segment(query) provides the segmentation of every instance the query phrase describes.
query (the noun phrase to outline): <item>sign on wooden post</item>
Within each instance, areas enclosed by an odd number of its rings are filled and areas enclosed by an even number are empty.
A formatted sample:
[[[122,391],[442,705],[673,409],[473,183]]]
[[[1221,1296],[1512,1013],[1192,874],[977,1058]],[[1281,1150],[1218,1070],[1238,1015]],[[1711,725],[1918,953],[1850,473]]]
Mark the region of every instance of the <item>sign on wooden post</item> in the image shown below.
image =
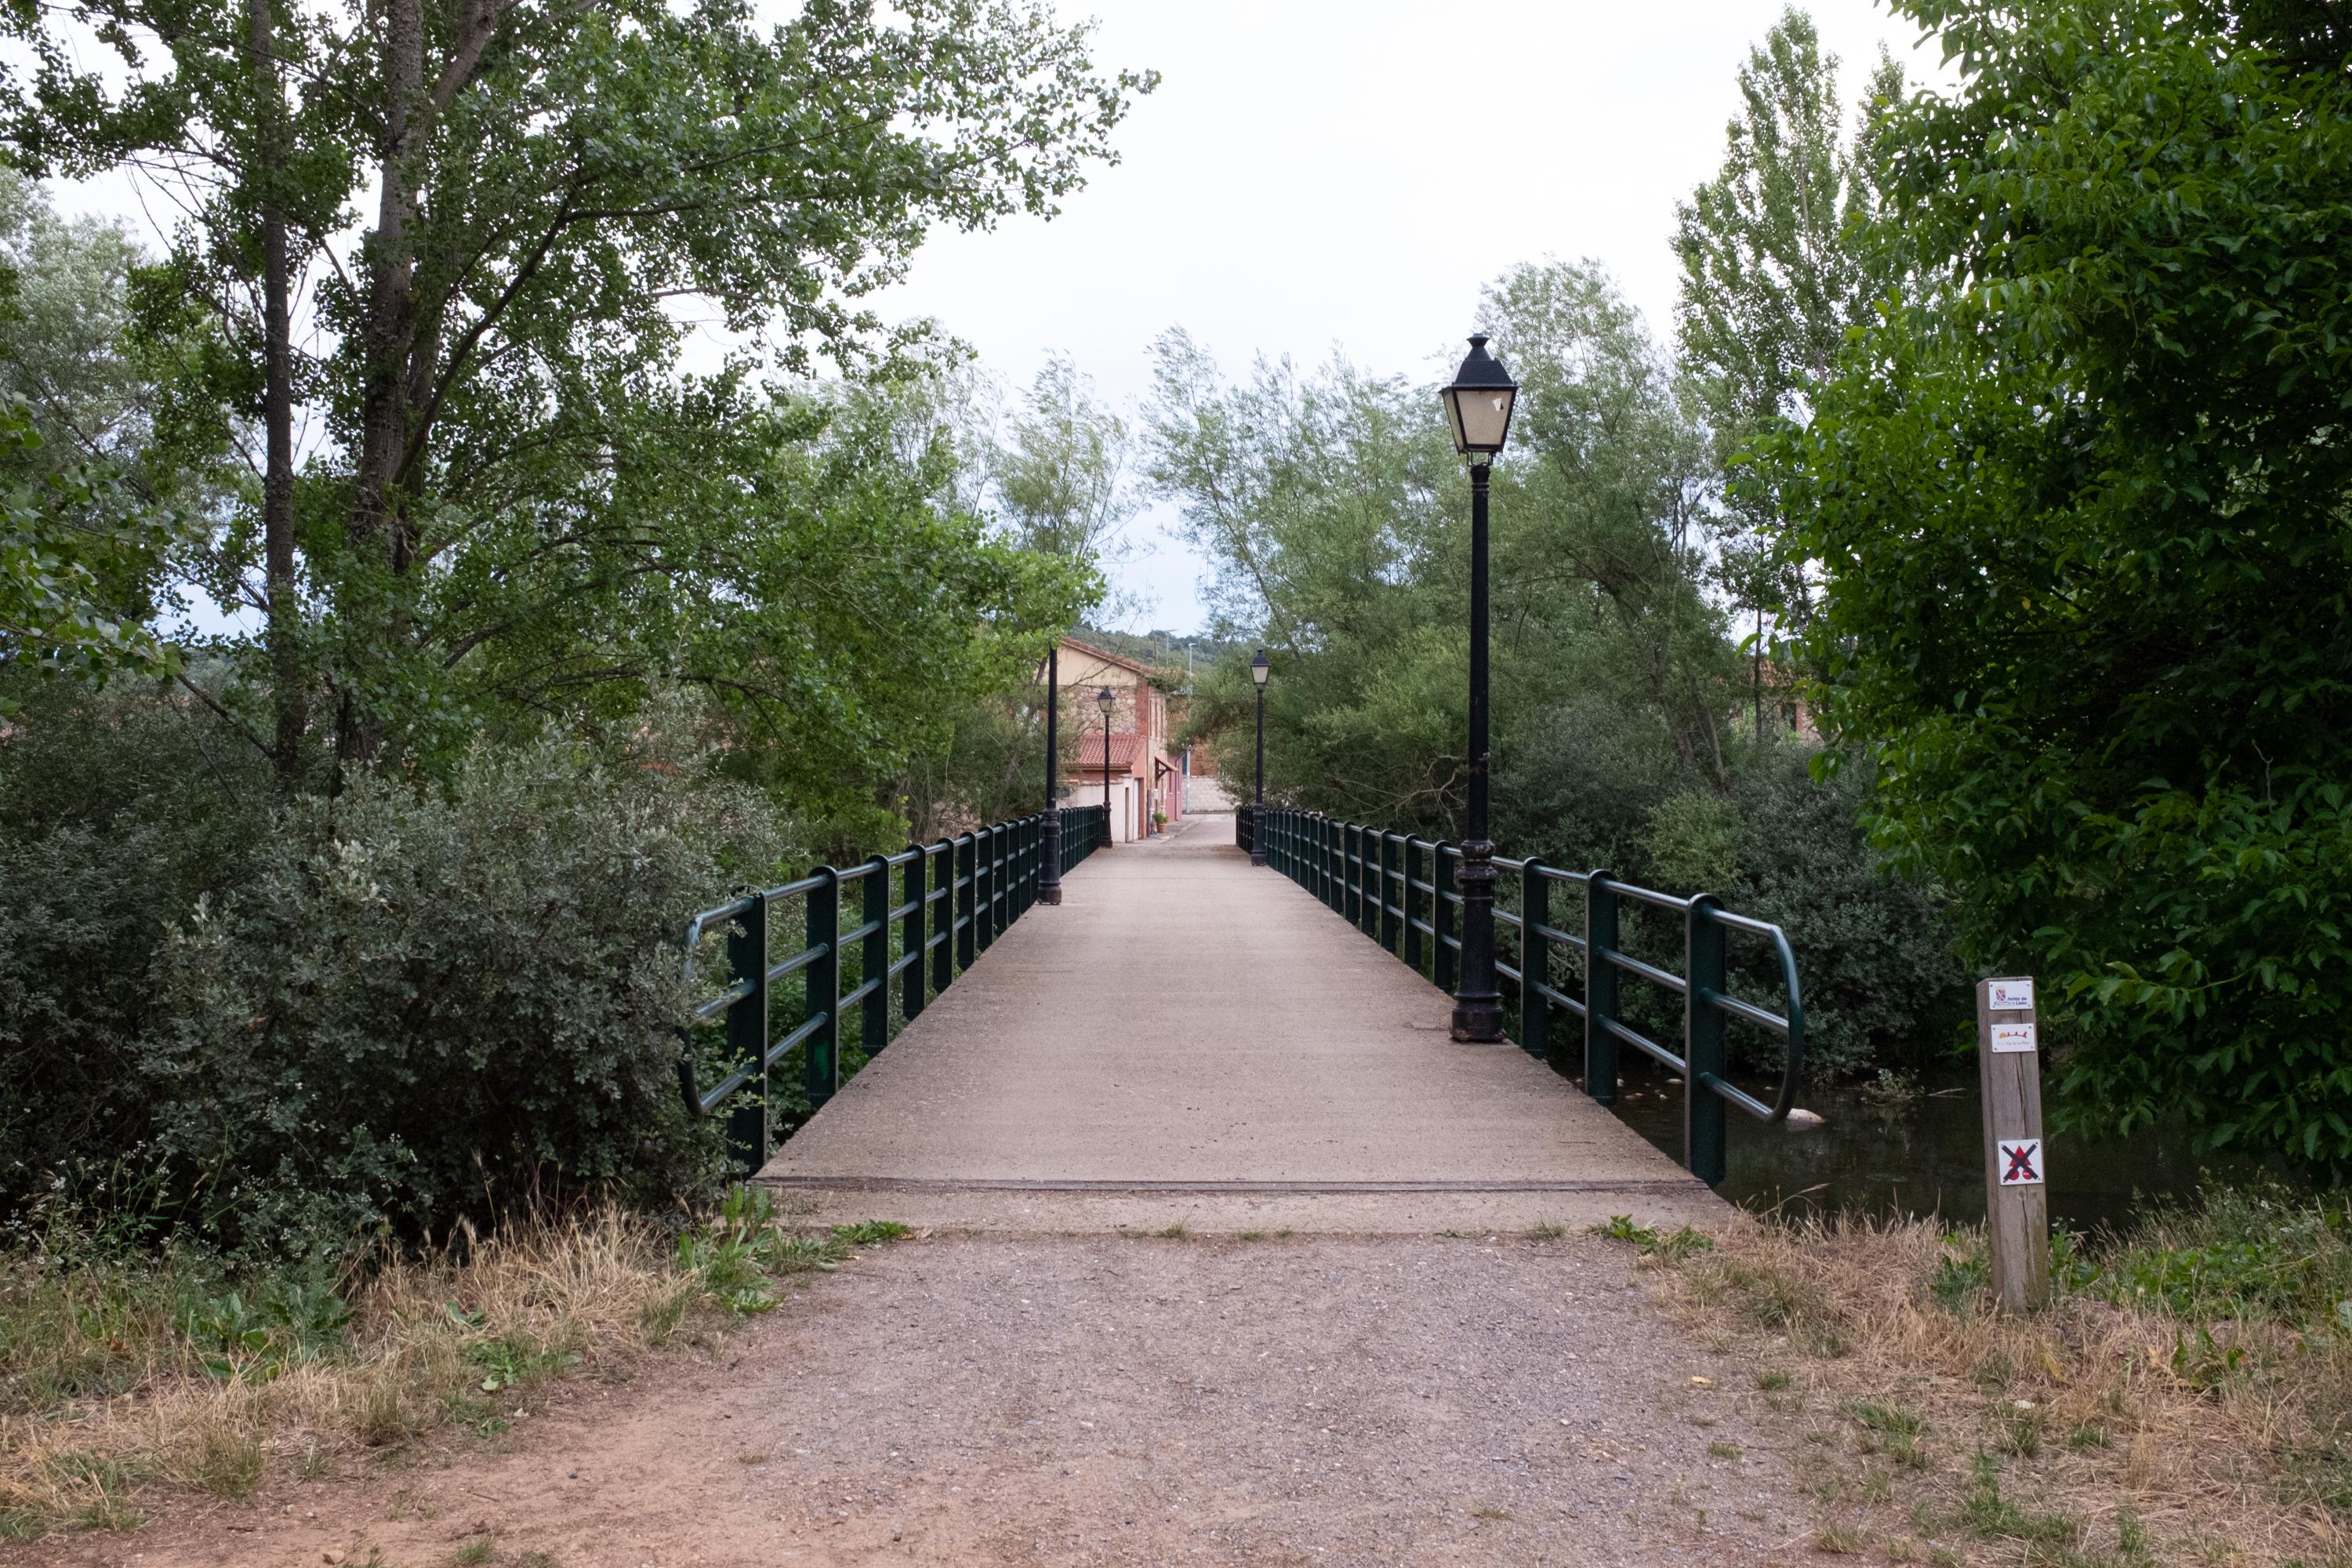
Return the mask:
[[[1997,1304],[2007,1310],[2038,1307],[2048,1300],[2050,1258],[2037,1025],[2032,978],[2012,977],[1983,980],[1978,985],[1979,1047],[1987,1164],[1987,1226],[1992,1289]]]

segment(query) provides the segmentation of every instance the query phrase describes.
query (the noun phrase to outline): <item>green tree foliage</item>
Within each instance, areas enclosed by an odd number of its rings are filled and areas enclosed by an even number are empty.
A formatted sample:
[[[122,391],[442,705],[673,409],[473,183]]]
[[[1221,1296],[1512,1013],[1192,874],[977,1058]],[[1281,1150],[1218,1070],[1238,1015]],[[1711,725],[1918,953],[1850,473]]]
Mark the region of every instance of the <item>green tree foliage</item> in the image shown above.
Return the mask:
[[[151,603],[145,587],[170,532],[103,464],[56,462],[36,426],[33,413],[22,401],[0,401],[0,672],[73,677],[100,682],[118,673],[164,673],[178,668],[178,654],[162,643],[142,618]],[[19,699],[0,687],[0,717],[13,711]]]
[[[134,253],[118,228],[57,219],[36,185],[0,166],[0,668],[100,679],[121,672],[160,673],[174,668],[174,657],[142,622],[152,605],[151,587],[173,531],[124,466],[137,467],[145,432],[143,382],[117,350],[125,318],[124,284]],[[16,700],[0,689],[0,716],[11,710]]]
[[[137,470],[152,436],[151,380],[125,344],[131,318],[128,283],[142,259],[138,249],[119,225],[96,219],[64,220],[56,215],[39,186],[10,168],[0,167],[0,261],[6,272],[5,306],[0,308],[0,392],[23,400],[51,454],[59,461],[104,460],[121,469]]]
[[[1872,765],[1876,837],[1895,859],[1954,890],[1974,962],[2040,975],[2065,1049],[2063,1100],[2074,1119],[2126,1127],[2184,1111],[2209,1145],[2284,1152],[2326,1170],[2352,1165],[2352,952],[2346,943],[2352,832],[2347,811],[2352,476],[2352,303],[2343,237],[2352,224],[2352,38],[2332,6],[2168,6],[2097,0],[2021,7],[1969,0],[1907,0],[1904,12],[1942,33],[1962,86],[1903,105],[1883,132],[1898,220],[1923,279],[1853,343],[1805,432],[1777,444],[1769,473],[1830,580],[1812,648],[1827,668],[1826,710],[1847,755]]]
[[[1903,69],[1883,53],[1864,92],[1865,111],[1851,134],[1843,131],[1837,56],[1823,54],[1811,18],[1791,6],[1738,72],[1742,108],[1727,124],[1726,158],[1719,173],[1678,206],[1675,248],[1684,268],[1675,318],[1680,359],[1703,407],[1718,464],[1727,467],[1752,437],[1808,416],[1814,392],[1832,373],[1846,333],[1891,282],[1897,247],[1872,240],[1868,222],[1882,205],[1869,105],[1895,102],[1902,96]],[[1767,493],[1753,487],[1731,496],[1722,574],[1737,602],[1801,626],[1811,598],[1802,555],[1783,535]]]
[[[1233,625],[1258,625],[1286,657],[1268,690],[1270,779],[1284,795],[1336,813],[1451,833],[1463,802],[1462,711],[1468,568],[1467,481],[1431,390],[1337,363],[1318,378],[1262,363],[1247,385],[1227,386],[1199,346],[1179,332],[1162,339],[1150,434],[1152,480],[1181,501],[1194,538],[1217,565],[1215,608]],[[1646,708],[1678,765],[1719,783],[1730,655],[1703,593],[1706,459],[1702,430],[1633,311],[1593,268],[1559,265],[1518,268],[1492,289],[1481,318],[1523,388],[1511,449],[1494,470],[1496,764],[1503,769],[1549,712],[1598,688]]]
[[[755,697],[764,712],[802,701],[822,674],[791,660],[796,637],[772,639],[764,663],[698,662],[679,643],[714,599],[755,597],[764,563],[738,560],[807,476],[746,470],[740,455],[805,426],[803,409],[750,386],[753,358],[803,374],[823,350],[855,363],[906,348],[856,301],[898,277],[932,224],[980,228],[1012,212],[1052,213],[1150,78],[1097,72],[1083,28],[1062,27],[1043,6],[973,0],[821,0],[765,28],[736,0],[592,6],[404,0],[352,11],[99,0],[72,13],[15,9],[0,25],[32,53],[16,66],[0,131],[33,174],[133,168],[173,185],[189,218],[137,298],[174,448],[239,480],[213,580],[267,611],[278,767],[296,782],[327,733],[345,764],[383,752],[450,758],[493,708],[568,711],[593,704],[604,679],[639,683],[649,671]],[[682,378],[683,299],[697,301],[747,346],[727,371]],[[289,432],[298,407],[322,436],[295,475]],[[257,421],[268,460],[240,463]]]
[[[997,540],[1016,547],[1041,570],[1057,566],[1067,590],[1029,623],[1041,635],[1022,646],[1026,664],[1003,668],[1004,680],[982,695],[967,687],[945,742],[914,760],[903,783],[903,810],[919,840],[1035,811],[1044,802],[1045,644],[1076,624],[1081,612],[1104,607],[1103,564],[1119,555],[1119,533],[1134,508],[1125,472],[1131,438],[1125,421],[1097,396],[1090,382],[1066,355],[1050,356],[1007,417],[996,402],[992,384],[946,388],[954,405],[942,409],[942,428],[961,433],[952,444],[961,465],[955,489],[973,510],[994,516]],[[1075,763],[1078,736],[1066,692],[1060,732],[1064,780]]]
[[[1716,476],[1697,405],[1605,278],[1589,265],[1517,268],[1491,289],[1481,317],[1523,389],[1510,450],[1495,468],[1493,508],[1495,836],[1507,851],[1689,892],[1705,887],[1747,912],[1787,924],[1805,958],[1816,1072],[1825,1076],[1937,1047],[1931,1024],[1953,1002],[1958,977],[1929,893],[1886,882],[1856,823],[1857,780],[1814,784],[1797,743],[1733,737],[1738,661],[1710,584]],[[1150,477],[1181,503],[1195,538],[1219,566],[1214,600],[1230,633],[1262,626],[1274,662],[1265,695],[1269,798],[1439,837],[1458,836],[1466,700],[1467,478],[1447,438],[1435,391],[1338,363],[1315,377],[1262,362],[1247,383],[1230,385],[1192,340],[1173,333],[1161,341],[1159,393],[1150,413]],[[1214,738],[1226,777],[1251,778],[1255,701],[1245,640],[1199,680],[1193,728]],[[1778,979],[1759,970],[1742,978],[1748,994],[1769,996]]]

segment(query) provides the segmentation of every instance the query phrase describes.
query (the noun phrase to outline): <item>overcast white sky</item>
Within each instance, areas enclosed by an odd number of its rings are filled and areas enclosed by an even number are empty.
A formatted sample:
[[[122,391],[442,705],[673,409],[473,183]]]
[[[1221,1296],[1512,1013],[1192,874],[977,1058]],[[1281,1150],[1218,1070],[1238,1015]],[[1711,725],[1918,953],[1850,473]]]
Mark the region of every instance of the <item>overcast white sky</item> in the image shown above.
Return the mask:
[[[990,235],[935,237],[881,308],[887,315],[935,314],[1013,386],[1027,383],[1048,351],[1067,351],[1113,402],[1129,408],[1149,390],[1149,342],[1170,325],[1183,325],[1236,374],[1260,352],[1316,363],[1340,347],[1367,368],[1430,374],[1459,355],[1482,283],[1520,259],[1592,257],[1611,268],[1661,336],[1670,331],[1676,268],[1667,247],[1675,202],[1719,167],[1739,62],[1781,13],[1781,0],[1497,0],[1477,5],[1381,0],[1064,0],[1064,16],[1098,15],[1099,65],[1159,68],[1164,79],[1118,132],[1122,163],[1097,173],[1055,221],[1013,220]],[[1937,49],[1870,0],[1815,0],[1810,9],[1853,99],[1883,40],[1916,79],[1939,79]],[[1130,629],[1199,627],[1201,563],[1166,531],[1173,514],[1163,507],[1130,525],[1139,552],[1120,574],[1157,602]]]

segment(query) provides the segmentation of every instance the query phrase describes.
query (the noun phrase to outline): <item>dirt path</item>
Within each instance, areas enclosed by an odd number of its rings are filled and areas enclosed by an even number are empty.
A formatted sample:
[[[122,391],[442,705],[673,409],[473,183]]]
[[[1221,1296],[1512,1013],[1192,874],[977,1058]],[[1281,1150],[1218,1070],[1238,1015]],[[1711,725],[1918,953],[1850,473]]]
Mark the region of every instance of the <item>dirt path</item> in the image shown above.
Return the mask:
[[[1383,1237],[1245,1241],[1034,1237],[915,1240],[861,1258],[704,1354],[656,1354],[623,1385],[571,1383],[502,1442],[340,1483],[276,1482],[248,1504],[196,1509],[155,1499],[167,1521],[125,1536],[56,1536],[0,1561],[154,1567],[367,1563],[412,1568],[465,1561],[584,1568],[782,1563],[1742,1563],[1785,1560],[1806,1533],[1787,1464],[1750,1424],[1755,1368],[1723,1364],[1657,1317],[1622,1252],[1591,1239]]]

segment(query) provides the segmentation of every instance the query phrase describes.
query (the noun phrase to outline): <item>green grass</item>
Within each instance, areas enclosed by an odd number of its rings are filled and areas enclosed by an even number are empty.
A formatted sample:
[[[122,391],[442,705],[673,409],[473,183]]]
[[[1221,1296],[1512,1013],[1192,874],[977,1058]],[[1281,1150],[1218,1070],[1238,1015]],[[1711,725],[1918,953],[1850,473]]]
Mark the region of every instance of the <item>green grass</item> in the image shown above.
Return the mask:
[[[1653,1227],[1634,1225],[1630,1215],[1614,1215],[1606,1223],[1588,1226],[1589,1234],[1633,1244],[1643,1255],[1657,1257],[1668,1262],[1679,1262],[1696,1253],[1714,1250],[1713,1239],[1685,1225],[1671,1234],[1660,1232]]]
[[[2082,1521],[2066,1513],[2029,1509],[2005,1497],[2000,1489],[1999,1463],[1991,1455],[1979,1454],[1973,1464],[1971,1484],[1956,1504],[1940,1514],[1923,1504],[1914,1514],[1923,1534],[1963,1533],[1981,1541],[2012,1541],[2026,1544],[2030,1561],[2056,1561],[2053,1554],[2074,1552],[2080,1547],[2084,1532]]]
[[[1900,1405],[1849,1399],[1842,1404],[1841,1409],[1858,1423],[1874,1432],[1915,1437],[1923,1430],[1924,1421],[1919,1415]]]
[[[2352,1331],[2352,1211],[2343,1199],[2317,1200],[2270,1185],[2210,1188],[2200,1206],[2161,1209],[2094,1259],[2066,1249],[2059,1282],[2071,1289],[2196,1321],[2237,1318]]]

